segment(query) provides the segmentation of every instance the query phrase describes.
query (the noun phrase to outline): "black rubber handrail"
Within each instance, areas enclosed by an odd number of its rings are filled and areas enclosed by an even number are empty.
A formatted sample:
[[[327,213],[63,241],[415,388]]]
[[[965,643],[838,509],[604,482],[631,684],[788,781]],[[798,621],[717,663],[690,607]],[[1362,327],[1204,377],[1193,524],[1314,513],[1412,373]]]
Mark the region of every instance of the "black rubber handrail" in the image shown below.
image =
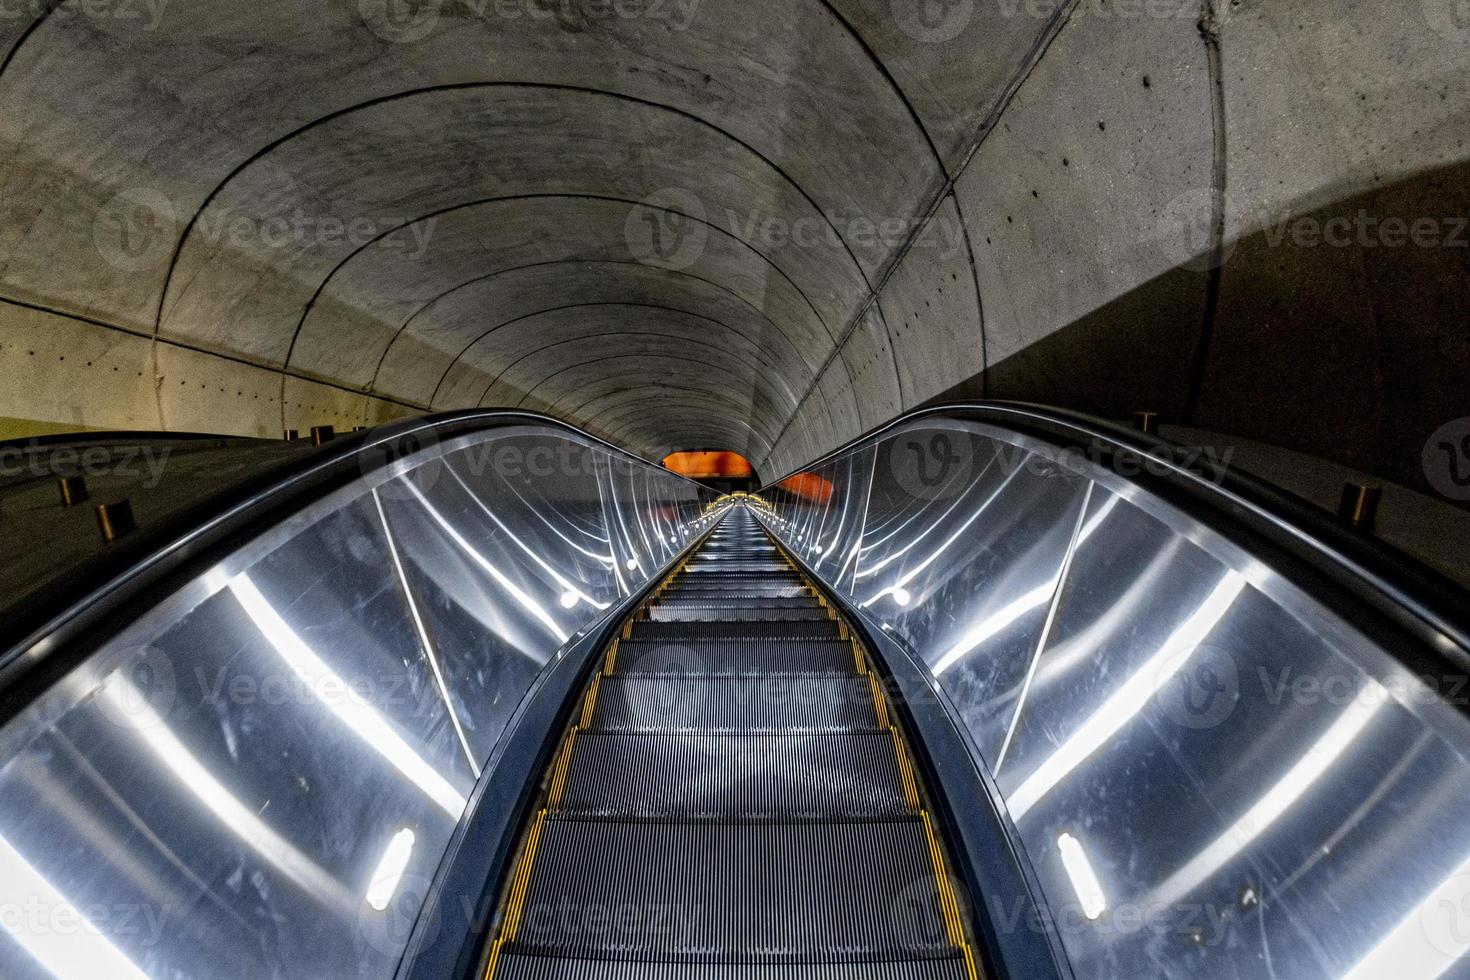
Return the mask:
[[[1347,526],[1329,512],[1265,480],[1230,467],[1207,473],[1189,462],[1189,447],[1138,430],[1077,412],[1026,403],[980,402],[927,407],[906,414],[875,428],[795,472],[810,472],[831,460],[880,441],[893,432],[919,422],[942,420],[979,422],[1035,438],[1058,448],[1082,450],[1105,467],[1120,458],[1147,458],[1160,464],[1124,478],[1155,494],[1264,559],[1298,586],[1377,640],[1407,666],[1431,676],[1463,676],[1470,671],[1470,592],[1415,558],[1377,538]],[[766,494],[792,473],[760,490]],[[1402,641],[1405,631],[1416,641],[1407,647]]]
[[[678,478],[712,496],[714,492],[565,422],[529,411],[470,410],[429,415],[361,432],[346,434],[273,464],[131,534],[28,595],[24,603],[0,620],[0,634],[13,639],[0,652],[0,725],[8,720],[38,693],[97,648],[100,643],[190,572],[203,568],[241,541],[336,489],[418,451],[427,435],[439,442],[467,434],[515,426],[531,426],[572,435],[598,445],[614,455]],[[106,441],[107,433],[84,433],[81,438]],[[261,447],[279,447],[279,441],[261,440]],[[159,435],[126,433],[146,441]]]

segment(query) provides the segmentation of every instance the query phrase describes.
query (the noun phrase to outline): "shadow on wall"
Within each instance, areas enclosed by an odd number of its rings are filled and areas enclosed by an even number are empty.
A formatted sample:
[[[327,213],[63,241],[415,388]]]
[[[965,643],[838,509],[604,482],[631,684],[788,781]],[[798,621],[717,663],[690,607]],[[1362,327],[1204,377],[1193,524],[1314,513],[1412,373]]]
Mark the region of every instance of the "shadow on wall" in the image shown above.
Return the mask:
[[[933,399],[931,403],[983,397],[1044,402],[1117,419],[1146,408],[1171,421],[1304,452],[1470,508],[1470,164],[1461,163],[1345,198],[1312,211],[1257,220],[1263,229],[1228,246],[1218,270],[1205,259],[1171,270]],[[1219,298],[1212,315],[1205,313],[1210,276],[1219,276]],[[1194,358],[1203,349],[1202,372]]]

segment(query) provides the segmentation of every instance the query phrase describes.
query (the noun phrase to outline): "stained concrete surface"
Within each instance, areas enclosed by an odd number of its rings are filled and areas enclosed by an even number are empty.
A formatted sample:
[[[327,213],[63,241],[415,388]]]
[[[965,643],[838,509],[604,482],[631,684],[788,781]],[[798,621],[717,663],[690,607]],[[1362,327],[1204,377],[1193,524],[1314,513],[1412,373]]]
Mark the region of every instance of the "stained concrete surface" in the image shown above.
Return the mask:
[[[415,0],[387,19],[385,3],[186,0],[151,5],[118,1],[0,17],[0,414],[55,425],[183,428],[261,436],[322,423],[347,427],[435,409],[524,404],[566,417],[649,455],[671,448],[733,447],[775,476],[945,392],[1050,401],[1114,416],[1149,407],[1174,420],[1307,453],[1430,493],[1421,453],[1432,432],[1467,414],[1467,253],[1450,236],[1462,214],[1470,117],[1470,27],[1442,0],[1203,0],[953,0],[758,0],[613,7],[588,1]],[[1421,247],[1301,244],[1290,231],[1358,215],[1440,220],[1441,239]]]

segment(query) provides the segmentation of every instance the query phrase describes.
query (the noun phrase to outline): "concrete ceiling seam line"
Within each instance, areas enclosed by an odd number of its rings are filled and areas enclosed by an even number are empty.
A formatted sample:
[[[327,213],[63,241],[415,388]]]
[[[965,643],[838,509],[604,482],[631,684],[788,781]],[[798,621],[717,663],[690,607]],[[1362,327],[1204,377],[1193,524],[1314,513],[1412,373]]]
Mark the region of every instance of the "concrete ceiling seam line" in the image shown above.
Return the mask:
[[[748,401],[728,398],[724,393],[709,390],[669,384],[666,378],[641,379],[636,383],[593,395],[566,413],[568,417],[595,419],[613,409],[625,406],[631,396],[641,404],[676,403],[671,391],[685,392],[689,397],[680,396],[677,401],[681,404],[708,402],[709,406],[720,413],[719,418],[750,419],[752,423],[760,421],[752,415],[752,406]],[[617,398],[615,403],[592,412],[593,406]],[[763,440],[773,443],[768,434],[762,433]]]
[[[754,378],[782,378],[780,374],[770,366],[770,362],[760,358],[754,363],[744,359],[731,349],[680,335],[644,330],[634,331],[622,331],[616,334],[598,333],[556,341],[523,353],[512,362],[504,366],[482,393],[479,403],[483,404],[490,396],[495,387],[510,371],[530,358],[554,349],[574,344],[585,345],[604,338],[615,342],[622,338],[634,337],[647,338],[661,338],[692,344],[735,357]],[[772,390],[768,385],[762,388],[773,404],[794,402],[795,396],[794,391],[789,384],[782,384],[780,391]],[[645,307],[651,309],[661,309],[680,314],[684,312],[660,307]],[[641,304],[599,304],[605,306],[637,306]]]
[[[713,425],[727,421],[737,422],[756,432],[747,420],[732,417],[723,409],[717,409],[683,401],[658,402],[648,398],[644,398],[615,405],[600,410],[583,421],[585,425],[609,431],[652,418],[657,406],[667,406],[670,415],[678,419],[687,419]],[[673,423],[659,422],[661,432],[665,426]]]
[[[265,371],[282,376],[283,380],[293,380],[330,388],[345,394],[391,404],[418,412],[430,412],[430,406],[391,396],[374,394],[329,380],[287,370],[283,367],[254,361],[246,357],[209,349],[183,341],[169,338],[155,338],[145,331],[106,321],[96,317],[51,307],[0,294],[0,304],[3,304],[89,325],[160,345],[221,360],[230,364]]]
[[[764,437],[745,420],[713,415],[712,410],[703,410],[692,407],[683,407],[680,411],[688,414],[683,421],[664,421],[651,417],[641,419],[626,419],[598,426],[603,431],[622,434],[626,438],[647,442],[665,440],[676,446],[678,440],[703,438],[706,433],[715,432],[734,439],[737,427],[745,429],[745,442],[764,445]],[[712,448],[696,446],[692,448]]]
[[[808,364],[801,351],[784,328],[762,310],[731,289],[709,279],[680,270],[666,269],[634,261],[606,260],[562,259],[519,266],[475,278],[444,291],[422,306],[403,325],[380,360],[379,371],[396,337],[407,333],[411,323],[440,302],[463,290],[512,273],[564,265],[597,265],[627,267],[631,269],[648,270],[705,284],[726,294],[745,306],[772,327],[775,332],[804,366]],[[430,398],[430,405],[435,402],[444,382],[457,364],[471,349],[501,326],[516,322],[506,321],[474,338],[457,354],[443,373]],[[376,375],[372,391],[376,390]],[[816,371],[814,366],[807,371]]]
[[[611,300],[594,302],[581,302],[531,311],[497,324],[479,335],[456,356],[444,373],[430,400],[432,405],[444,380],[452,370],[473,348],[490,339],[499,331],[538,316],[577,309],[604,309],[621,307],[658,310],[690,317],[713,324],[734,334],[752,347],[773,371],[779,372],[779,365],[768,358],[765,345],[732,325],[721,320],[698,312],[656,303]],[[798,366],[802,371],[802,381],[807,377],[805,362],[801,361]],[[485,389],[487,393],[499,378],[498,374]]]
[[[716,224],[671,208],[650,204],[633,199],[607,195],[550,193],[542,194],[510,195],[472,200],[424,214],[384,232],[369,242],[355,249],[338,263],[321,282],[303,309],[287,349],[286,364],[290,364],[298,340],[311,314],[330,283],[349,263],[375,244],[408,227],[459,211],[494,203],[560,200],[591,200],[647,208],[699,223],[737,243],[775,271],[800,297],[832,342],[836,344],[836,336],[805,290],[792,279],[789,273],[754,244]],[[407,320],[389,342],[379,360],[379,371],[407,324]],[[651,268],[663,268],[654,264],[636,263]]]
[[[161,330],[176,266],[202,215],[226,187],[253,165],[293,140],[318,127],[352,114],[388,104],[433,95],[455,92],[514,88],[591,96],[619,100],[680,116],[705,127],[744,149],[763,162],[813,207],[839,241],[863,282],[871,289],[872,283],[847,238],[805,188],[765,154],[719,126],[694,114],[672,106],[603,89],[547,83],[482,81],[454,83],[407,90],[375,98],[325,114],[272,141],[235,167],[202,201],[185,226],[176,244],[163,281],[154,332]]]
[[[647,331],[623,331],[615,334],[593,334],[554,342],[526,352],[511,363],[506,365],[486,389],[480,400],[482,404],[495,385],[512,369],[530,358],[554,349],[574,344],[585,346],[604,338],[615,343],[631,337],[668,339],[702,347],[735,357],[755,376],[761,376],[762,368],[769,366],[768,362],[752,363],[743,359],[732,349],[679,335]],[[788,385],[783,393],[765,389],[772,402],[777,403],[794,400],[794,393]],[[589,304],[596,306],[628,306],[643,307],[643,304]],[[582,363],[586,364],[599,363],[602,358]],[[683,315],[685,311],[669,310]],[[644,307],[654,309],[667,309],[659,307]],[[583,308],[576,305],[568,309]],[[773,372],[769,377],[777,377]]]
[[[666,428],[661,425],[651,433],[636,427],[612,426],[602,429],[614,438],[630,444],[638,444],[647,449],[676,451],[689,448],[702,449],[714,448],[733,449],[750,459],[751,452],[769,452],[764,440],[746,421],[735,419],[732,424],[745,428],[746,432],[742,437],[738,429],[727,429],[712,422],[706,426],[673,424]]]
[[[851,375],[841,354],[846,345],[862,322],[860,318],[853,321],[844,334],[844,338],[831,354],[813,386],[804,393],[786,424],[777,437],[778,442],[788,428],[796,421],[801,409],[818,385],[822,374],[829,369],[833,360],[844,361],[844,369],[849,375],[849,382],[851,386]],[[898,376],[899,372],[890,331],[880,305],[875,301],[870,304],[868,312],[876,312],[883,329],[893,366],[896,384],[901,385]],[[903,408],[900,393],[900,411]]]
[[[574,394],[583,394],[600,386],[635,380],[641,383],[661,383],[671,388],[713,392],[709,389],[678,383],[683,378],[674,372],[692,366],[707,372],[708,362],[671,354],[617,355],[563,367],[534,385],[512,407],[522,409],[533,396],[549,407],[557,407],[564,397]],[[749,400],[738,397],[730,399],[732,409],[738,411],[742,409],[753,418],[759,418],[760,400],[753,397]],[[574,388],[553,394],[537,395],[540,391],[557,382],[571,383]],[[568,381],[567,375],[590,368],[607,369],[609,373],[597,373],[578,380]],[[616,370],[611,367],[612,361],[639,361],[638,373],[628,369]],[[583,405],[566,411],[567,415],[581,416]],[[743,389],[757,395],[759,390]],[[770,404],[771,409],[779,411],[776,405]],[[672,364],[675,371],[668,370]]]
[[[683,449],[716,447],[733,449],[748,457],[770,452],[765,437],[746,421],[683,405],[678,414],[687,421],[659,421],[657,417],[650,417],[641,423],[633,419],[603,426],[586,423],[577,423],[589,431],[599,432],[630,445],[638,445],[649,456]]]
[[[674,422],[658,421],[661,432],[665,425],[678,424],[677,419],[686,418],[691,422],[698,421],[708,428],[719,429],[728,425],[741,425],[764,444],[768,437],[753,426],[749,420],[730,413],[728,409],[685,399],[668,398],[656,399],[650,396],[642,396],[633,401],[625,401],[602,409],[580,421],[588,427],[609,430],[656,419],[661,411],[673,416]],[[628,394],[628,390],[617,394]]]
[[[768,443],[774,426],[772,413],[746,401],[682,385],[670,385],[664,377],[600,377],[595,385],[582,386],[545,400],[546,411],[563,416],[584,419],[600,416],[600,423],[605,424],[611,416],[609,409],[615,407],[620,410],[635,399],[649,407],[652,389],[663,384],[666,389],[682,394],[670,400],[670,404],[680,406],[669,413],[675,420],[692,406],[706,406],[715,416],[714,421],[721,417],[744,418]],[[584,407],[578,412],[565,407],[573,401],[581,401]]]
[[[937,196],[927,220],[938,211],[946,197],[955,196],[955,184],[966,171],[980,149],[1023,85],[1068,21],[1079,0],[1063,0],[1004,90],[989,114],[981,123],[968,148],[951,174],[940,164],[946,175],[946,185]],[[908,242],[893,255],[886,273],[847,326],[837,344],[836,355],[840,352],[869,309],[877,304],[878,297],[901,264],[922,231],[922,224],[917,222]],[[965,237],[978,304],[983,312],[983,303],[969,229],[961,211],[960,223],[965,230]],[[800,409],[799,405],[786,426],[794,422]],[[984,327],[982,318],[981,334],[984,345]],[[810,392],[802,397],[803,404]],[[988,370],[988,356],[984,364]]]
[[[926,217],[926,222],[938,211],[946,197],[955,196],[955,186],[1017,94],[1068,21],[1079,0],[1064,0],[1037,39],[1028,55],[1008,83],[989,115],[980,125],[969,147],[962,156],[952,175],[941,165],[947,180]],[[886,271],[847,326],[836,345],[839,352],[869,309],[877,305],[878,298],[922,232],[923,222],[916,224],[907,242],[892,256]],[[965,230],[965,238],[978,303],[984,308],[969,230],[961,211],[961,225]],[[984,327],[982,318],[981,334],[984,345]],[[795,421],[795,412],[787,425]],[[810,393],[802,397],[803,404]]]
[[[745,418],[751,414],[751,404],[742,400],[732,401],[722,393],[684,387],[676,389],[658,387],[657,382],[641,381],[636,383],[593,395],[579,404],[573,414],[590,422],[601,424],[624,419],[629,411],[640,409],[646,411],[652,406],[677,405],[680,411],[693,403],[722,417]],[[677,395],[670,393],[676,390],[682,393]]]
[[[941,178],[948,179],[950,175],[943,159],[933,138],[906,92],[893,76],[886,64],[877,54],[866,39],[836,8],[829,0],[817,0],[846,31],[859,46],[871,65],[881,76],[902,103],[918,131],[922,136],[936,164]]]
[[[663,403],[653,401],[649,385],[645,384],[615,392],[620,412],[634,404],[639,404],[648,424],[657,426],[659,432],[666,432],[665,426],[678,425],[681,418],[687,418],[688,424],[706,430],[727,435],[732,427],[747,430],[751,439],[766,451],[771,449],[769,434],[749,419],[724,406],[712,406],[696,400],[668,401],[666,409],[655,409]],[[630,419],[624,414],[614,418],[604,412],[598,412],[605,417],[604,421],[579,423],[594,429],[606,429],[638,423],[638,419]]]
[[[23,31],[0,64],[0,81],[3,81],[5,73],[22,48],[30,38],[55,11],[64,4],[65,0],[51,0],[50,5]]]
[[[708,431],[721,432],[728,435],[731,427],[746,429],[761,446],[770,447],[769,434],[750,420],[733,413],[730,408],[710,406],[695,400],[670,401],[666,403],[653,402],[647,393],[639,393],[634,402],[621,397],[615,411],[599,410],[596,421],[591,417],[576,420],[590,430],[609,431],[647,424],[654,427],[661,437],[668,437],[679,425],[687,425]],[[631,389],[617,392],[620,396],[631,394]],[[630,416],[628,409],[637,408],[637,414]]]

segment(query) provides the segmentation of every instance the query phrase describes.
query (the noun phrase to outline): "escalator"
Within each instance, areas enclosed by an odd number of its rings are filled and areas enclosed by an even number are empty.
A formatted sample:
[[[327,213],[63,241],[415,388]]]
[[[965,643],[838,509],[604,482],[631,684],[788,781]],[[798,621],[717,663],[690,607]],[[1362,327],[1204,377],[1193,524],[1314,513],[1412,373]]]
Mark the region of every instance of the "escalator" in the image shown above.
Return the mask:
[[[662,584],[608,647],[544,778],[544,789],[503,890],[498,927],[485,955],[484,977],[500,980],[671,980],[676,977],[974,980],[978,970],[943,850],[895,715],[859,641],[744,507],[734,507],[695,553]]]
[[[357,980],[978,980],[985,977],[1470,977],[1470,705],[1470,596],[1380,542],[1240,473],[1210,476],[1149,435],[1034,406],[974,405],[917,412],[750,496],[724,497],[545,417],[490,411],[453,413],[311,444],[96,434],[25,446],[26,472],[0,479],[0,506],[16,533],[0,587],[0,909],[49,911],[0,921],[0,976]],[[132,453],[176,454],[157,487],[124,465]],[[77,458],[114,459],[107,473],[80,472]]]

